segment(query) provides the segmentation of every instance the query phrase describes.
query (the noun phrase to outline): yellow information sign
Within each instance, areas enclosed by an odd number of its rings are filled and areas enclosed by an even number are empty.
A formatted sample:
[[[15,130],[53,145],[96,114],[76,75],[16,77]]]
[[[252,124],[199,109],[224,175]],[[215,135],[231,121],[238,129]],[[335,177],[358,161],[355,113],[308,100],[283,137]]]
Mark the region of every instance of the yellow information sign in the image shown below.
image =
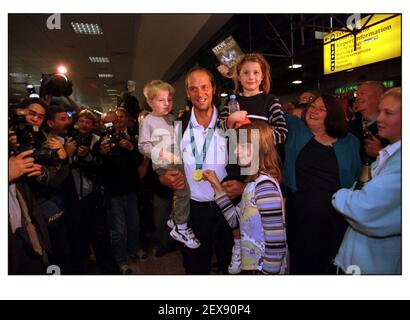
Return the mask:
[[[358,24],[359,28],[362,26],[370,19],[365,28],[356,35],[356,51],[354,48],[354,35],[347,32],[337,31],[329,34],[324,37],[324,74],[329,74],[385,60],[395,58],[401,56],[401,15],[395,16],[391,14],[377,14],[361,19]]]

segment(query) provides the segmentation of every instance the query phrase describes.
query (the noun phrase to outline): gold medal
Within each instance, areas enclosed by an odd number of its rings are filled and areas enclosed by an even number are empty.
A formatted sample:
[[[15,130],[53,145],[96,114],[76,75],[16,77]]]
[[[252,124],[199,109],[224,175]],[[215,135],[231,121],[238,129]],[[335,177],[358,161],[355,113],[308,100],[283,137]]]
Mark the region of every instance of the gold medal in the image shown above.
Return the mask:
[[[203,174],[201,170],[200,169],[196,169],[193,174],[193,180],[199,182],[201,179],[202,181],[203,175]]]

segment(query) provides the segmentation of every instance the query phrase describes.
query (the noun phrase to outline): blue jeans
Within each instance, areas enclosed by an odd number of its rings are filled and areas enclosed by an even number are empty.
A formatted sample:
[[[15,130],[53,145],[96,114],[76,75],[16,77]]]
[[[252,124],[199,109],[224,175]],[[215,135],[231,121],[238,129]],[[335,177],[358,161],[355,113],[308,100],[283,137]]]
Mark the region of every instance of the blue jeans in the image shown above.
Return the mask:
[[[139,231],[139,220],[140,220],[138,208],[138,199],[136,191],[120,196],[108,196],[111,227],[111,238],[113,254],[116,263],[119,266],[123,265],[127,263],[127,251],[130,253],[135,253],[140,248]]]

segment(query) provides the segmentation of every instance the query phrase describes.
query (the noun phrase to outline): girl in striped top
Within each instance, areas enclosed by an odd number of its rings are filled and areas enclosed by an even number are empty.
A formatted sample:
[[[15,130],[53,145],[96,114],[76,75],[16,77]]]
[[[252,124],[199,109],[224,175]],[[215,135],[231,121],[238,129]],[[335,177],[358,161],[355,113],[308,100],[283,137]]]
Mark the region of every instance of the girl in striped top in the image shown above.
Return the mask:
[[[249,173],[246,186],[240,204],[235,207],[225,193],[222,186],[215,173],[210,170],[204,171],[204,180],[209,181],[216,193],[215,200],[222,211],[231,228],[240,227],[241,237],[241,246],[242,273],[249,274],[287,274],[287,259],[288,253],[286,237],[284,204],[282,195],[279,185],[281,178],[280,162],[274,146],[274,139],[269,125],[260,121],[255,121],[240,127],[239,131],[246,130],[246,143],[240,141],[235,151],[238,158],[238,163],[243,169],[247,169]]]

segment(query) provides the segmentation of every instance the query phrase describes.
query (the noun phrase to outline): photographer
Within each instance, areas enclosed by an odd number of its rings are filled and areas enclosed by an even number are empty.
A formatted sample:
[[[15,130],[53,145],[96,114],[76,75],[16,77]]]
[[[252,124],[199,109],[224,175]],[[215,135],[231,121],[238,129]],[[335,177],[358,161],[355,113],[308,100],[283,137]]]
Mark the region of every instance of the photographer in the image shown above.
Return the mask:
[[[50,237],[53,253],[50,257],[50,263],[60,267],[62,274],[70,273],[70,251],[64,218],[65,212],[65,185],[70,169],[67,154],[64,148],[64,137],[67,133],[67,128],[70,121],[67,114],[62,106],[58,105],[52,105],[47,108],[44,130],[42,132],[44,141],[38,141],[41,145],[42,150],[46,155],[40,160],[44,160],[45,178],[40,181],[38,179],[30,181],[30,186],[36,202],[45,219]]]
[[[40,129],[45,118],[46,106],[40,99],[32,98],[25,100],[20,104],[18,109],[11,113],[11,124],[9,139],[11,152],[14,156],[9,157],[9,274],[44,274],[48,263],[47,255],[52,251],[46,224],[42,211],[32,192],[33,188],[32,184],[40,183],[44,184],[53,182],[56,175],[56,170],[42,162],[46,153],[42,152],[42,145],[47,139]]]
[[[106,223],[105,209],[102,206],[102,199],[98,184],[96,177],[97,173],[97,169],[96,157],[90,152],[100,137],[92,133],[96,120],[96,116],[89,110],[82,110],[78,116],[75,130],[72,137],[68,138],[65,147],[69,157],[71,165],[71,173],[68,184],[67,200],[67,220],[70,232],[69,236],[72,249],[72,255],[73,273],[78,274],[85,274],[87,261],[90,254],[90,245],[92,245],[98,264],[104,273],[112,272],[112,267],[110,262],[109,232]]]
[[[25,178],[26,177],[36,177],[42,174],[42,166],[34,163],[33,152],[31,149],[9,158],[9,210],[8,219],[9,223],[8,232],[8,260],[9,274],[14,275],[27,275],[44,274],[48,264],[47,257],[51,249],[47,228],[41,213],[33,200],[32,194]]]
[[[145,259],[146,255],[142,250],[139,238],[139,219],[137,188],[137,169],[142,160],[142,156],[137,150],[135,138],[127,133],[126,126],[128,119],[127,112],[123,109],[118,111],[118,115],[113,111],[108,111],[102,115],[102,122],[107,130],[98,147],[102,166],[101,174],[105,191],[107,195],[107,206],[110,213],[110,218],[112,234],[112,247],[115,261],[122,274],[133,274],[127,263],[127,247],[131,257]]]

